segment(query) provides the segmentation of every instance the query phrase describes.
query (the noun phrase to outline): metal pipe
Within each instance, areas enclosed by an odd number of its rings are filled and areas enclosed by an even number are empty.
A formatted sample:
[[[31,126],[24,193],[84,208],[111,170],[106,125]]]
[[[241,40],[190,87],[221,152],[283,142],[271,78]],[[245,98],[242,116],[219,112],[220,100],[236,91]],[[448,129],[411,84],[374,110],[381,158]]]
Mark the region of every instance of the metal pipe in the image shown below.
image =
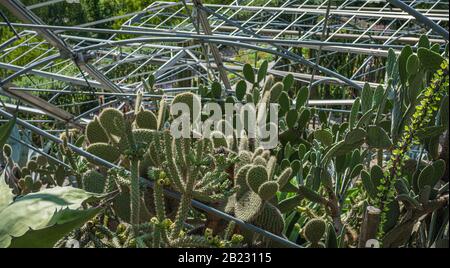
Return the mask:
[[[418,21],[424,24],[432,29],[437,33],[444,37],[448,42],[449,38],[449,32],[445,29],[426,16],[406,4],[402,1],[398,0],[388,0],[391,4],[396,6],[406,12],[412,16]],[[448,20],[448,16],[447,14],[447,18]]]

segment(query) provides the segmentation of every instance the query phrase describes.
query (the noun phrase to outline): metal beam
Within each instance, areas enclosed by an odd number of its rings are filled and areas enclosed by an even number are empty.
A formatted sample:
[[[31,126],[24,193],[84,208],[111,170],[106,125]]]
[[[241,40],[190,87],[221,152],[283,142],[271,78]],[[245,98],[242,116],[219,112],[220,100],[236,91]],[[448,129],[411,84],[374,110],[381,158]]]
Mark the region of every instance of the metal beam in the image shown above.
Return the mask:
[[[104,85],[109,90],[113,92],[123,92],[118,86],[113,83],[93,66],[88,64],[83,54],[77,54],[73,52],[71,48],[67,45],[63,39],[62,39],[49,29],[40,28],[36,30],[40,36],[41,36],[60,51],[61,56],[65,58],[70,58],[82,69],[88,73],[95,79]],[[29,23],[39,25],[45,25],[45,23],[18,0],[5,0],[0,3],[17,17],[23,21]]]
[[[406,12],[412,16],[418,21],[424,24],[435,31],[437,33],[444,37],[448,42],[449,38],[449,32],[445,29],[433,21],[433,20],[419,12],[402,1],[398,0],[388,0],[392,5],[396,6]],[[448,22],[448,13],[446,19],[447,20]],[[441,19],[441,20],[445,20],[445,19]]]
[[[215,44],[209,43],[210,48],[215,62],[218,68],[219,74],[222,81],[224,85],[226,90],[230,90],[231,89],[231,85],[226,72],[223,65],[223,61],[219,50]],[[203,31],[206,35],[213,35],[213,33],[205,12],[204,12],[202,7],[203,5],[201,1],[202,0],[193,0],[194,7],[196,8],[197,12],[198,19]]]

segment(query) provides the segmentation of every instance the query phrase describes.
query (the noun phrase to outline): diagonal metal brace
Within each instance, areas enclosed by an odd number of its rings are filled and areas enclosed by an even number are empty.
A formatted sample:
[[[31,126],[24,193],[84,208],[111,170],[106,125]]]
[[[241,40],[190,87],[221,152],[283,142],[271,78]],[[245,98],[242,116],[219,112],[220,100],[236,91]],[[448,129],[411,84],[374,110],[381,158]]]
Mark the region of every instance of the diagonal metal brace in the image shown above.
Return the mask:
[[[221,55],[218,48],[216,44],[209,43],[214,60],[218,68],[220,77],[226,89],[229,90],[231,89],[231,85],[226,72],[225,69]],[[202,8],[203,6],[201,0],[193,0],[194,7],[197,9],[197,13],[199,22],[203,30],[206,35],[213,35],[213,33],[207,18],[206,14]]]

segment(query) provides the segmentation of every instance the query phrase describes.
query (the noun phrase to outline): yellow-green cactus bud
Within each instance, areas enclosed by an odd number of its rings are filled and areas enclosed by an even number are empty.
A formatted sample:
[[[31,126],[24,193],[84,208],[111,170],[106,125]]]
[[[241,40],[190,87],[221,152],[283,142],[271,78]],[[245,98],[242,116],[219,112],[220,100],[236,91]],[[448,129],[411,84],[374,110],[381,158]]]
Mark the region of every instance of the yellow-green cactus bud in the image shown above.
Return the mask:
[[[136,114],[135,122],[138,127],[139,128],[156,130],[157,128],[157,120],[156,116],[152,111],[148,110],[142,110]]]
[[[231,240],[231,241],[233,244],[237,244],[241,243],[244,239],[244,237],[242,235],[238,234],[233,234]]]
[[[163,171],[162,170],[159,174],[159,179],[161,180],[165,180],[167,176],[167,174]]]
[[[164,219],[162,225],[163,223],[163,226],[167,229],[171,228],[169,227],[172,226],[173,223],[171,219]]]
[[[157,217],[152,217],[150,220],[150,221],[152,224],[157,225],[159,224],[159,219],[158,221]]]
[[[210,228],[206,228],[204,232],[204,235],[208,237],[213,235],[213,230]]]
[[[98,118],[99,117],[94,117],[94,118],[91,122],[90,121],[86,127],[86,129],[85,133],[89,143],[96,143],[100,142],[107,143],[109,140],[108,136],[105,130],[102,126]],[[110,125],[113,122],[109,122]]]
[[[87,147],[86,151],[111,163],[115,163],[119,158],[120,157],[120,153],[119,149],[113,146],[106,143],[94,143]]]

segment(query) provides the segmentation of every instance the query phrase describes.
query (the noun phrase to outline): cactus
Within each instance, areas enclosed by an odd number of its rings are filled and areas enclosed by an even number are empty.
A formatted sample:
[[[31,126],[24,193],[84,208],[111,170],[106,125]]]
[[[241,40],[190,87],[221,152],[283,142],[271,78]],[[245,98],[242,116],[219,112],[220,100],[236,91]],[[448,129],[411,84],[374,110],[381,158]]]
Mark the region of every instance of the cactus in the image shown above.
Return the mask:
[[[187,105],[189,109],[191,122],[194,122],[200,114],[201,105],[201,101],[198,96],[190,92],[185,92],[187,93],[183,93],[176,95],[172,102],[172,106],[179,103],[182,103]],[[196,112],[199,114],[194,114]]]
[[[276,158],[272,157],[266,163],[262,155],[267,155],[265,150],[257,149],[254,153],[252,163],[242,166],[238,171],[235,180],[235,184],[239,187],[234,198],[230,200],[234,206],[234,213],[239,219],[250,222],[279,234],[281,234],[284,227],[284,221],[278,209],[270,203],[274,198],[279,189],[283,188],[284,186],[291,177],[292,172],[291,168],[285,169],[279,176],[275,176],[275,172]],[[240,156],[245,156],[249,153],[240,152]],[[249,161],[249,156],[243,158],[244,161]]]
[[[106,180],[104,176],[100,173],[94,170],[90,170],[83,174],[83,189],[89,192],[98,193],[103,193],[105,189]]]
[[[105,130],[108,135],[114,137],[121,137],[123,134],[122,130],[125,123],[124,118],[124,116],[122,112],[116,109],[112,108],[107,108],[102,111],[99,116],[99,120],[101,125]]]
[[[149,129],[156,130],[157,128],[157,119],[155,115],[152,111],[146,110],[140,110],[136,115],[135,121],[138,128]]]
[[[324,235],[326,231],[326,224],[324,220],[316,218],[318,219],[312,219],[308,221],[304,228],[304,232],[303,234],[306,240],[310,243],[310,247],[315,248],[322,247],[324,246],[320,244],[320,242]]]
[[[114,163],[118,160],[120,156],[120,152],[118,148],[109,144],[105,143],[96,143],[89,145],[86,149],[86,151],[92,154],[109,162]],[[92,162],[95,163],[95,161]]]
[[[107,134],[105,130],[102,126],[98,118],[99,117],[94,117],[93,121],[88,124],[86,128],[86,136],[89,142],[91,143],[95,143],[99,142],[104,143],[108,143],[109,139]]]

